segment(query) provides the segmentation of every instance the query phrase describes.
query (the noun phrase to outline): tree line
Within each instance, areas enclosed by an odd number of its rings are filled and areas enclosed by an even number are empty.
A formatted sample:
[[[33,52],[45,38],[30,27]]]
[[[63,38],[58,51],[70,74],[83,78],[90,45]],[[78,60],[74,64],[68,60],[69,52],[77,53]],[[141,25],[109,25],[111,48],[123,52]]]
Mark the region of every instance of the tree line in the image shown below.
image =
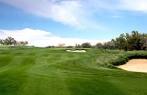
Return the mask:
[[[129,34],[130,33],[126,33],[120,34],[120,36],[113,39],[112,40],[107,42],[103,44],[101,43],[97,43],[96,46],[98,48],[110,49],[114,49],[125,50],[125,51],[130,50],[147,50],[147,34],[141,33],[140,33],[137,31],[133,31]]]
[[[128,51],[129,50],[147,50],[147,34],[143,33],[139,33],[138,31],[133,31],[130,33],[125,33],[121,34],[117,37],[113,39],[110,41],[103,43],[97,43],[97,44],[93,46],[89,43],[88,42],[80,44],[78,44],[74,47],[79,48],[92,48],[107,49],[116,49]]]
[[[103,43],[97,43],[96,45],[92,45],[89,43],[88,42],[80,44],[76,44],[74,47],[72,46],[67,46],[67,48],[93,48],[106,49],[116,49],[128,51],[129,50],[147,50],[147,34],[143,33],[139,33],[138,31],[133,31],[130,33],[125,33],[121,34],[117,37],[113,39],[110,41]],[[16,41],[15,39],[11,37],[7,37],[6,39],[0,39],[0,44],[3,45],[18,46],[24,46],[28,44],[28,42],[26,41]],[[62,44],[58,47],[65,47],[64,44]],[[51,47],[50,45],[49,47]],[[54,45],[53,47],[55,47]]]
[[[28,43],[28,41],[17,41],[12,37],[8,37],[4,39],[0,39],[0,44],[3,45],[17,46],[26,46]]]

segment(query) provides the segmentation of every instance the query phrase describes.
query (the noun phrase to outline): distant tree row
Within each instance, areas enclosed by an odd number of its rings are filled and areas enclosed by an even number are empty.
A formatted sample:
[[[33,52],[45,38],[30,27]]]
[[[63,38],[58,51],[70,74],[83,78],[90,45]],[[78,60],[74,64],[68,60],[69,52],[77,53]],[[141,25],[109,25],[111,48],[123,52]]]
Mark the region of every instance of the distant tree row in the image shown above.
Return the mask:
[[[138,32],[139,31],[132,31],[129,35],[129,33],[122,34],[118,37],[114,39],[113,39],[110,41],[103,44],[101,43],[99,43],[95,46],[98,48],[112,49],[127,50],[125,51],[130,50],[147,50],[147,34],[143,34]]]
[[[143,33],[139,33],[138,31],[133,31],[130,33],[125,33],[121,34],[117,37],[115,38],[110,41],[103,43],[97,43],[96,45],[92,45],[88,42],[83,43],[81,44],[77,44],[74,46],[65,46],[65,44],[59,44],[59,46],[57,47],[61,48],[59,47],[64,48],[62,47],[71,48],[92,48],[107,49],[116,49],[128,51],[129,50],[147,50],[147,34]]]
[[[147,49],[147,34],[142,34],[137,31],[132,31],[132,33],[131,34],[127,33],[126,34],[122,34],[118,37],[116,39],[112,39],[113,44],[114,42],[115,48],[121,49],[120,50],[122,49],[125,50],[143,50]]]
[[[17,41],[13,38],[12,37],[8,37],[5,39],[0,39],[0,44],[3,45],[17,46],[25,46],[29,43],[26,41]]]
[[[80,45],[81,44],[78,44],[74,47],[79,48],[90,48],[94,47],[92,48],[108,49],[113,49],[126,50],[124,51],[131,50],[147,50],[147,34],[141,33],[140,33],[137,31],[132,31],[131,33],[127,33],[119,34],[121,35],[115,38],[110,41],[103,43],[98,43],[94,46],[93,46],[89,43],[87,42]]]
[[[75,48],[92,48],[93,46],[88,42],[86,42],[81,44],[77,44],[76,43]]]

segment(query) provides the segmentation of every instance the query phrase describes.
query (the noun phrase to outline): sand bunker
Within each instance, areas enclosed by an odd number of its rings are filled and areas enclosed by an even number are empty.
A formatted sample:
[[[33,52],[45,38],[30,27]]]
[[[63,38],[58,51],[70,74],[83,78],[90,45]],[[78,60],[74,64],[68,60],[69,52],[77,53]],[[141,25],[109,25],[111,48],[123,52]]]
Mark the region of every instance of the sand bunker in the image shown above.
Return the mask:
[[[133,59],[129,61],[126,63],[126,64],[118,66],[118,68],[120,68],[128,71],[139,72],[146,72],[147,74],[147,59]]]
[[[83,52],[87,52],[84,50],[65,50],[68,52],[78,52],[76,53]]]

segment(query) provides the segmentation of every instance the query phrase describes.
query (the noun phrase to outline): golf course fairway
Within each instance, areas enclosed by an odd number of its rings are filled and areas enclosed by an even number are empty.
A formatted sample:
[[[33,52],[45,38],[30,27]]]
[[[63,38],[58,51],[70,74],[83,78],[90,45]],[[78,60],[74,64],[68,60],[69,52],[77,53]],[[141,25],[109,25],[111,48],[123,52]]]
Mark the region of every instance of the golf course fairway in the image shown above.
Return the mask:
[[[124,60],[119,56],[123,56],[127,53],[123,51],[113,50],[108,50],[90,49],[86,49],[87,52],[81,52],[77,53],[73,52],[67,52],[66,49],[62,49],[54,48],[56,49],[42,48],[1,48],[0,51],[0,95],[147,95],[147,73],[130,72],[116,68],[112,64],[114,61],[120,63],[116,60]],[[140,51],[142,52],[147,54],[145,51]],[[134,51],[130,52],[131,55]]]

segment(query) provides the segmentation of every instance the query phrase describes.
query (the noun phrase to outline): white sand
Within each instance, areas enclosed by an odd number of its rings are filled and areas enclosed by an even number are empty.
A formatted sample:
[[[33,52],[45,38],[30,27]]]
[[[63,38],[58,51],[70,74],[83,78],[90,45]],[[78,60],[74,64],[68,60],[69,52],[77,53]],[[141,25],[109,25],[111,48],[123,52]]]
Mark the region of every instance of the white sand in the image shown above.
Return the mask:
[[[83,52],[87,52],[84,50],[65,50],[68,52],[78,52],[76,53]]]
[[[120,68],[128,71],[139,72],[146,72],[147,74],[147,59],[133,59],[131,60],[125,64],[123,65],[118,66],[118,68]]]

